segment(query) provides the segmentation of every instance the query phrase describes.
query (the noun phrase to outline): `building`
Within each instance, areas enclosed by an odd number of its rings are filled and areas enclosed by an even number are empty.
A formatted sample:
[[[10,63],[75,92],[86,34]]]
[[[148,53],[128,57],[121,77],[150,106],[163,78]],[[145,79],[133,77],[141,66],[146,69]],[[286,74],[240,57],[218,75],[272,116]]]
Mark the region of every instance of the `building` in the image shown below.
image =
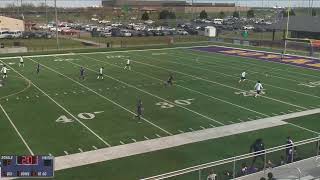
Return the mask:
[[[0,31],[25,31],[25,28],[24,21],[22,20],[12,18],[3,16],[0,16]]]
[[[238,7],[233,3],[188,3],[187,1],[183,0],[103,0],[102,5],[106,8],[111,8],[115,9],[120,8],[125,6],[142,11],[150,10],[153,11],[160,11],[164,9],[182,13],[198,13],[204,10],[207,12],[218,12],[222,11],[226,12],[241,11],[247,11],[250,9],[247,7]]]
[[[290,16],[289,21],[288,29],[291,34],[291,38],[303,38],[316,39],[320,39],[320,17],[318,16]],[[270,27],[269,28],[274,30],[275,31],[281,31],[285,32],[287,28],[287,18],[284,18]]]

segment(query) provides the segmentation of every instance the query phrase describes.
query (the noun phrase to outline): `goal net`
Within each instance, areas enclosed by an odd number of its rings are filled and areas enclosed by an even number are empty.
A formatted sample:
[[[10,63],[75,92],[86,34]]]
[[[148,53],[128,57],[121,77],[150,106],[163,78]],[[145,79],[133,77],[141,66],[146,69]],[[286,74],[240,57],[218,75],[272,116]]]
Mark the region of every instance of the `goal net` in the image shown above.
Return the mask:
[[[320,40],[301,39],[294,39],[290,38],[286,40],[285,51],[286,53],[290,54],[301,55],[305,56],[312,57],[320,58]]]

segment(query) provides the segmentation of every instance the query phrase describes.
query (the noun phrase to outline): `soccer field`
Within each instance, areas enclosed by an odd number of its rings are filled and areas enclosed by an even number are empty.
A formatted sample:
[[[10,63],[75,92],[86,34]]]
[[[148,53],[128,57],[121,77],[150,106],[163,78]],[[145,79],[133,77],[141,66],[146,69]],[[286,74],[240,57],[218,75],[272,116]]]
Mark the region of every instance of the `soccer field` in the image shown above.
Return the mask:
[[[0,62],[7,65],[9,69],[7,79],[3,80],[3,85],[0,89],[0,118],[1,128],[0,139],[2,143],[0,154],[49,154],[57,157],[156,139],[191,132],[195,132],[277,116],[320,108],[320,73],[318,69],[316,60],[300,57],[288,56],[280,63],[271,61],[279,61],[279,55],[250,51],[250,53],[238,52],[233,48],[221,49],[214,47],[186,47],[176,48],[89,53],[72,53],[60,55],[34,56],[24,56],[24,67],[19,67],[19,57],[2,58]],[[296,139],[300,140],[314,136],[320,129],[311,129],[300,121],[299,125],[287,125],[283,128],[290,132],[294,132]],[[254,86],[258,80],[262,82],[264,89],[262,95],[255,98]],[[138,100],[142,101],[144,111],[141,119],[135,118]],[[174,77],[173,86],[164,86],[170,74]],[[104,79],[97,79],[99,67],[104,67]],[[247,80],[239,83],[240,73],[247,71]],[[163,173],[170,169],[166,169],[162,171],[145,172],[146,176]],[[80,67],[85,68],[85,79],[80,79]],[[124,69],[127,59],[131,60],[131,70]],[[230,153],[225,154],[214,158],[219,159],[229,157]],[[193,161],[185,164],[194,165],[204,161]],[[320,121],[313,121],[313,125],[319,127]],[[135,179],[135,176],[129,174],[127,179]],[[281,127],[276,127],[276,132],[282,132]],[[36,72],[38,62],[40,66],[40,72]],[[268,60],[260,57],[271,55]],[[140,173],[137,177],[146,177]],[[177,165],[172,168],[181,168]],[[281,134],[285,137],[289,134]],[[246,146],[239,149],[247,149]]]

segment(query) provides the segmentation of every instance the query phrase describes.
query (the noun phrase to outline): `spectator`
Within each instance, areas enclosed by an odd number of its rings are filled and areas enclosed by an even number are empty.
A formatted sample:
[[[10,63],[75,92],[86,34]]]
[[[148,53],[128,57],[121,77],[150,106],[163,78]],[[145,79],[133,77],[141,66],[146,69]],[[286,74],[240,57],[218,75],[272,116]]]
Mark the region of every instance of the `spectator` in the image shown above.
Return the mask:
[[[266,178],[262,177],[261,176],[260,180],[266,180]]]
[[[271,168],[275,167],[275,166],[270,159],[269,161],[268,159],[266,166],[266,168]]]
[[[241,176],[249,174],[248,173],[248,168],[246,164],[244,163],[243,162],[241,169]]]
[[[286,145],[286,149],[285,151],[288,164],[290,162],[292,162],[293,150],[293,141],[290,136],[287,137]]]
[[[212,170],[208,176],[207,175],[207,180],[216,180],[217,178],[217,174],[215,174],[213,170]]]
[[[265,147],[263,142],[261,138],[258,139],[252,144],[250,148],[250,152],[254,152],[254,156],[255,155],[253,159],[251,167],[252,165],[252,168],[257,158],[260,157],[263,161],[263,165],[265,162],[264,154],[265,152]]]
[[[268,180],[277,180],[272,176],[274,175],[270,172],[266,175],[268,176]]]

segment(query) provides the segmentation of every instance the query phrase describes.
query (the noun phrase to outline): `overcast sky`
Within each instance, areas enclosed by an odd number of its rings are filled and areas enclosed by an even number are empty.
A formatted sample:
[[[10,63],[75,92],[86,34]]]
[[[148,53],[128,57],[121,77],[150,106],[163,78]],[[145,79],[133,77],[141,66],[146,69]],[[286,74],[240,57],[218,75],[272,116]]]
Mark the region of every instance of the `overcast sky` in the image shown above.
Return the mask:
[[[255,7],[272,7],[277,5],[278,6],[284,7],[288,6],[288,4],[289,0],[193,0],[195,2],[205,2],[216,3],[214,2],[221,3],[225,2],[228,3],[236,3],[237,5]],[[101,6],[101,0],[57,0],[57,5],[60,7],[80,7],[97,6]],[[294,7],[309,7],[312,0],[291,0],[291,5]],[[20,5],[21,0],[0,0],[0,6],[5,6],[8,4],[13,4]],[[45,0],[22,0],[23,3],[32,3],[36,5],[38,5],[45,2]],[[313,0],[313,7],[320,7],[320,0]],[[52,6],[54,1],[55,0],[47,0],[47,4]],[[187,0],[187,1],[191,1],[192,0]]]

